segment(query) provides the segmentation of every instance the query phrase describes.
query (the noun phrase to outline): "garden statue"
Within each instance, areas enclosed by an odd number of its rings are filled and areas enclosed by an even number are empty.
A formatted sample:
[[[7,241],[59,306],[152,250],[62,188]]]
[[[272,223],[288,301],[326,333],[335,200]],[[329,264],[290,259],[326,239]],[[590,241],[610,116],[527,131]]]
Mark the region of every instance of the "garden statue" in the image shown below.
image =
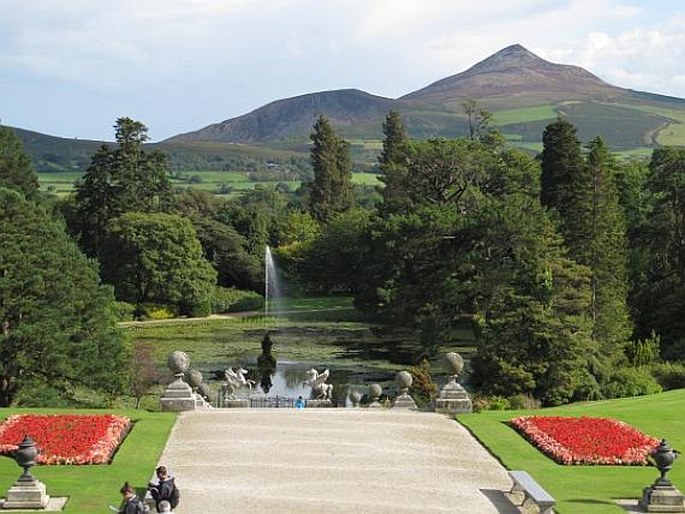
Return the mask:
[[[202,408],[211,408],[210,401],[211,390],[207,384],[203,380],[202,373],[197,370],[191,370],[188,374],[188,381],[192,388],[195,395],[196,403],[197,407]]]
[[[183,411],[194,410],[196,407],[196,397],[190,385],[184,381],[184,375],[189,366],[190,362],[189,356],[185,352],[179,351],[174,351],[168,357],[167,363],[170,370],[175,375],[175,380],[168,385],[160,401],[162,411]]]
[[[307,372],[307,379],[304,383],[312,388],[312,396],[317,400],[332,400],[332,395],[333,385],[324,383],[329,377],[330,373],[328,369],[325,370],[320,374],[313,368]]]
[[[257,367],[260,378],[260,386],[263,392],[267,394],[273,385],[272,376],[276,369],[277,362],[275,357],[271,352],[273,344],[268,331],[267,331],[264,336],[261,343],[262,352],[257,359]]]
[[[226,369],[224,374],[227,382],[226,395],[226,399],[235,399],[235,392],[238,390],[247,387],[250,391],[255,383],[253,380],[245,378],[248,372],[243,367],[239,367],[236,369],[230,368]]]

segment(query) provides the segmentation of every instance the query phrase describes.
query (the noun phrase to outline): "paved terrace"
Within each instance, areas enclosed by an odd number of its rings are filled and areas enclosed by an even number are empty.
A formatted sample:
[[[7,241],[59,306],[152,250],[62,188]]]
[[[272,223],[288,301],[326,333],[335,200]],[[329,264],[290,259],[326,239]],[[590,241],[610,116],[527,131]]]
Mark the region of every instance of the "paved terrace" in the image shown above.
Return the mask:
[[[220,409],[181,413],[159,462],[169,467],[181,491],[181,503],[175,512],[179,514],[222,513],[433,513],[442,512],[480,514],[497,513],[514,514],[519,513],[502,494],[512,486],[506,471],[461,425],[439,414],[410,411],[354,409]]]

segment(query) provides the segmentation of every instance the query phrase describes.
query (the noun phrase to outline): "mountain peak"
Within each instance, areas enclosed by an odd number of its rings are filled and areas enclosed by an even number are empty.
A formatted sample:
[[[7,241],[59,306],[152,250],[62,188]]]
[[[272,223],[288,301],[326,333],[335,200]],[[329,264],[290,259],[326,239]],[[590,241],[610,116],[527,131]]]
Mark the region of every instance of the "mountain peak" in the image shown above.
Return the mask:
[[[479,73],[497,70],[498,69],[509,68],[513,66],[524,67],[552,65],[552,63],[546,61],[519,44],[514,44],[503,49],[476,64],[463,73]]]
[[[514,44],[499,51],[474,65],[465,71],[437,81],[402,98],[411,101],[446,101],[469,98],[476,99],[526,93],[534,95],[539,93],[560,92],[564,93],[582,91],[583,95],[590,91],[594,92],[598,89],[613,88],[594,75],[580,67],[553,63],[543,59],[519,44]]]

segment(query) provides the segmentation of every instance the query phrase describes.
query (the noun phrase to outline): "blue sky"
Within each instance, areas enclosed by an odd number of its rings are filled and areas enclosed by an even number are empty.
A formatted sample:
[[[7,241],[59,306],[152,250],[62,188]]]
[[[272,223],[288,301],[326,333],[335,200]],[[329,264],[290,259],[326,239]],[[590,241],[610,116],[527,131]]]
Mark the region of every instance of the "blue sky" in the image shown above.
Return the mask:
[[[65,137],[112,140],[114,119],[127,115],[146,124],[154,141],[241,115],[274,100],[317,91],[355,87],[377,95],[395,98],[464,70],[504,47],[518,42],[541,57],[556,62],[582,66],[613,85],[685,98],[685,6],[675,1],[573,0],[484,0],[480,2],[453,0],[0,0],[0,119],[3,124]]]

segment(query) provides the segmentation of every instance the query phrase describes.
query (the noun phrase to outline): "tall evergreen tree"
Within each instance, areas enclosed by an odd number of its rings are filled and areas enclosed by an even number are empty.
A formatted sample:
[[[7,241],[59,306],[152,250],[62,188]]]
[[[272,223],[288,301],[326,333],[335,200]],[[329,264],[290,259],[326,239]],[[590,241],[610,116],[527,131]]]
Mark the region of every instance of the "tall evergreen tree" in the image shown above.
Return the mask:
[[[172,197],[165,155],[158,151],[146,153],[141,146],[147,139],[147,128],[142,123],[126,118],[118,118],[115,125],[115,135],[117,148],[113,150],[106,145],[102,145],[92,157],[91,164],[82,178],[76,185],[75,204],[75,214],[70,227],[71,231],[78,235],[80,247],[89,255],[99,257],[106,234],[106,226],[109,221],[127,212],[156,212],[165,211],[171,207]]]
[[[0,187],[4,187],[20,191],[26,198],[32,198],[37,195],[39,188],[38,176],[33,169],[30,158],[24,151],[21,141],[10,128],[0,126]]]
[[[601,343],[600,350],[604,356],[616,355],[633,332],[627,304],[628,278],[627,268],[628,260],[626,225],[625,216],[619,202],[619,195],[613,175],[615,165],[602,139],[598,137],[589,143],[586,170],[590,186],[587,190],[590,202],[588,211],[585,216],[578,217],[586,223],[577,226],[572,237],[570,226],[567,232],[571,255],[580,263],[589,267],[591,271],[591,318],[593,322],[593,337]],[[580,184],[581,189],[585,189],[585,184]]]
[[[567,196],[569,195],[569,182],[582,171],[583,164],[580,141],[576,138],[576,128],[566,120],[560,118],[545,127],[542,138],[543,150],[540,156],[542,169],[540,199],[543,206],[556,209],[564,219],[568,218]]]
[[[685,358],[685,318],[682,313],[685,302],[685,150],[671,147],[654,149],[649,166],[648,189],[654,198],[638,241],[646,256],[645,276],[634,296],[639,316],[639,335],[646,338],[652,330],[661,335],[664,355],[669,358]]]
[[[122,392],[128,359],[128,351],[121,333],[116,329],[111,288],[100,283],[96,265],[82,254],[64,231],[63,226],[53,220],[41,208],[26,200],[16,191],[0,188],[0,355],[0,406],[7,407],[19,397],[24,389],[49,387],[60,393],[66,393],[74,386],[84,385],[110,394]]]
[[[627,303],[628,278],[627,273],[627,250],[626,227],[624,213],[619,203],[619,195],[613,176],[614,163],[602,139],[597,137],[588,146],[589,152],[587,159],[583,159],[575,128],[566,121],[560,119],[547,126],[543,135],[541,203],[558,214],[560,226],[570,257],[591,270],[591,289],[592,293],[589,314],[593,324],[593,338],[599,342],[598,362],[611,363],[621,357],[623,345],[632,332]],[[601,374],[601,366],[595,370]]]
[[[381,208],[382,213],[396,212],[402,209],[402,206],[406,204],[407,188],[408,140],[405,128],[399,114],[391,109],[383,124],[383,130],[384,136],[383,147],[378,159],[380,172],[379,179],[384,185],[380,190],[383,200]]]
[[[321,115],[314,124],[313,131],[310,136],[312,143],[310,154],[312,164],[314,171],[314,178],[308,187],[309,196],[308,201],[309,213],[320,223],[326,223],[334,214],[345,211],[351,208],[353,202],[351,178],[352,174],[349,144],[345,141],[338,137],[326,116]]]

